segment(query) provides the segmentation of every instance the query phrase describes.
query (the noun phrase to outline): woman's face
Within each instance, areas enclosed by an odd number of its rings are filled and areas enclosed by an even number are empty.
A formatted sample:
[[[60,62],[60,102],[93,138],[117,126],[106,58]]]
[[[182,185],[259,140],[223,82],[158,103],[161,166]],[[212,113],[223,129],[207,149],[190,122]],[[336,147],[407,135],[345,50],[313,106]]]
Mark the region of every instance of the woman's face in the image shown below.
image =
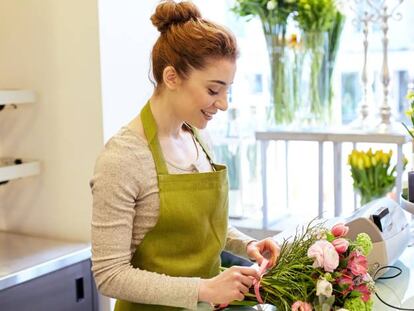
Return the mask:
[[[225,111],[228,106],[227,98],[229,88],[233,81],[236,69],[236,63],[227,59],[221,59],[217,60],[211,60],[207,63],[206,67],[200,70],[193,70],[185,81],[183,79],[177,91],[177,99],[176,104],[178,109],[177,113],[182,120],[200,129],[205,128],[207,124],[219,110]]]

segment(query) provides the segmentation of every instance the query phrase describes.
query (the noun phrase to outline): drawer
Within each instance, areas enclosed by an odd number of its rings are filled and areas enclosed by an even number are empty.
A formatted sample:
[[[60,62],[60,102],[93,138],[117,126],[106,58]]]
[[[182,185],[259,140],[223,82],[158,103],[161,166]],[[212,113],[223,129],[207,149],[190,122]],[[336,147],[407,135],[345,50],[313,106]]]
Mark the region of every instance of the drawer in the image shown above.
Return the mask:
[[[34,279],[30,281],[0,291],[0,310],[19,311],[44,311],[48,310],[52,311],[56,310],[61,311],[87,311],[98,310],[97,299],[97,292],[91,272],[91,264],[89,259]]]

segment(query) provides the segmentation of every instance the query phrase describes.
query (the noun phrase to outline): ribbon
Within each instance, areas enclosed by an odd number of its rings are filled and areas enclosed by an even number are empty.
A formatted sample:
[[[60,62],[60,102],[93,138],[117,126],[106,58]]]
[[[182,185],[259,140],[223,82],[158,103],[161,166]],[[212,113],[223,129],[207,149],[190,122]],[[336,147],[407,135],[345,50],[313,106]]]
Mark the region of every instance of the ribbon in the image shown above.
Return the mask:
[[[260,276],[260,280],[254,279],[253,283],[255,295],[256,295],[256,298],[259,303],[262,304],[264,303],[262,298],[260,294],[260,281],[263,275],[266,271],[269,261],[268,259],[264,258],[259,268],[258,272]],[[220,304],[217,310],[219,310],[225,308],[230,304],[226,303],[223,303],[225,304]]]
[[[260,280],[254,279],[253,283],[254,287],[255,294],[258,302],[263,305],[263,301],[261,296],[260,295],[260,281],[263,275],[266,271],[269,261],[268,259],[264,258],[259,268],[259,270]]]

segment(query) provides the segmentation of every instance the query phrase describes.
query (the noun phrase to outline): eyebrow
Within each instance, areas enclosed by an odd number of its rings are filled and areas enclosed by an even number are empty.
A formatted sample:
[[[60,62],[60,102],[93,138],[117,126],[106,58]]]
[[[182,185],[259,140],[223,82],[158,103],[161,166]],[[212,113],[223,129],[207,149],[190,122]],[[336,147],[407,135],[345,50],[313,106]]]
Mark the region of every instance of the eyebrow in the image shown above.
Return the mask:
[[[210,82],[216,83],[226,86],[227,85],[224,81],[218,80],[207,80]]]

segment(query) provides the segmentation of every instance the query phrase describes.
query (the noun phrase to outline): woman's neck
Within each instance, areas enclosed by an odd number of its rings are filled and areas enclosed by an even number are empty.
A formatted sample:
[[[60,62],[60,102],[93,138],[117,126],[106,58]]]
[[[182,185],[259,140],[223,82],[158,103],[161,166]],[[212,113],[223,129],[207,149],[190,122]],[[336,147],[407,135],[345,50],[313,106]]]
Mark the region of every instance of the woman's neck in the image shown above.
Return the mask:
[[[174,109],[174,105],[172,101],[162,95],[153,95],[150,99],[150,104],[151,110],[157,125],[158,131],[158,135],[161,137],[165,136],[178,138],[182,132],[183,128],[183,121],[178,117],[176,112]]]

